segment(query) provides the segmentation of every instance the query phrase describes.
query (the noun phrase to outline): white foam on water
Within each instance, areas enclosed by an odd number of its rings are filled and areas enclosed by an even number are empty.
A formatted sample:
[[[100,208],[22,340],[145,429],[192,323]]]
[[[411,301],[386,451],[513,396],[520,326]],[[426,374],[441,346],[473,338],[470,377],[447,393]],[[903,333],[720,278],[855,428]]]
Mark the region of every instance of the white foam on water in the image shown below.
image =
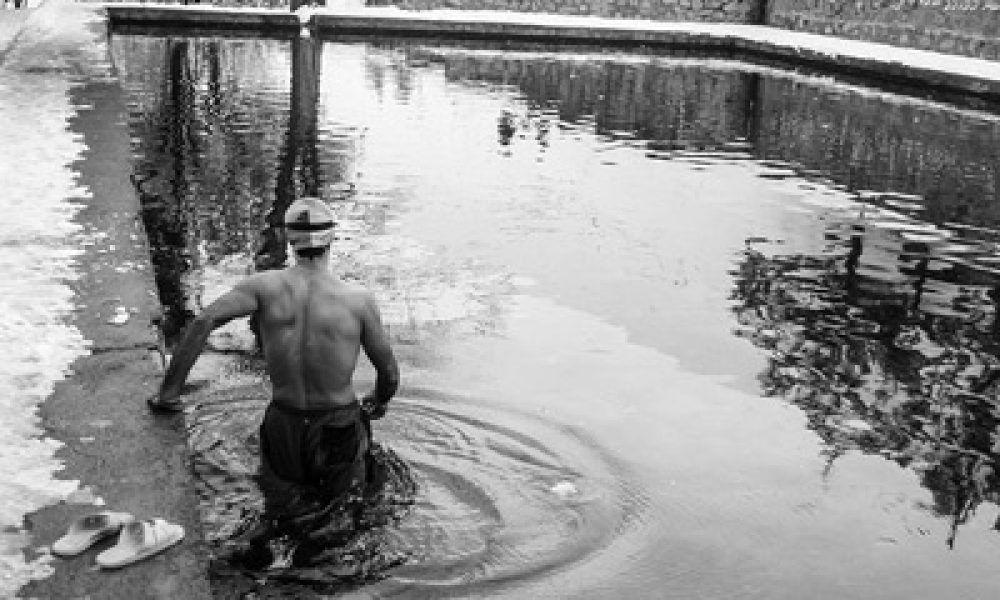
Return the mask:
[[[71,165],[86,149],[80,137],[69,130],[69,121],[74,115],[67,75],[93,75],[84,65],[95,64],[87,57],[100,55],[88,26],[94,14],[63,0],[51,0],[33,14],[0,68],[0,131],[4,140],[0,147],[0,211],[0,364],[0,484],[0,597],[12,597],[26,582],[52,574],[51,555],[28,558],[24,551],[33,541],[23,526],[24,516],[51,504],[79,495],[79,482],[56,478],[64,464],[54,455],[62,443],[45,436],[38,413],[39,405],[54,392],[56,383],[68,376],[72,362],[87,352],[89,343],[71,323],[75,299],[70,283],[78,277],[73,264],[84,248],[81,227],[72,221],[81,207],[70,198],[88,198],[90,191],[79,188]]]

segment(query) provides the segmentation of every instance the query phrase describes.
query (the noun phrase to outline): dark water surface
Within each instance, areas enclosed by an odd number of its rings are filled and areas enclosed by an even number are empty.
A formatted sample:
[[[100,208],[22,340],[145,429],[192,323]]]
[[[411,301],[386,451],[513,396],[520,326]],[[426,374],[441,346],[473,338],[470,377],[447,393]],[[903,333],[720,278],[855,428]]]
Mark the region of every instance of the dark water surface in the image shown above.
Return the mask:
[[[359,597],[676,598],[990,598],[999,595],[1000,513],[997,503],[1000,262],[1000,118],[817,78],[711,59],[479,50],[412,44],[197,39],[116,35],[111,41],[116,65],[130,99],[136,181],[153,252],[168,344],[192,314],[248,272],[286,263],[279,215],[296,194],[319,193],[331,201],[344,225],[335,248],[335,271],[376,291],[402,363],[405,383],[391,413],[375,427],[394,477],[379,520],[337,559],[343,572],[242,574],[219,571],[223,594],[349,591]],[[210,381],[189,417],[210,540],[220,544],[255,505],[256,429],[268,392],[246,322],[216,332],[193,378]],[[374,378],[366,365],[358,378],[362,391]]]

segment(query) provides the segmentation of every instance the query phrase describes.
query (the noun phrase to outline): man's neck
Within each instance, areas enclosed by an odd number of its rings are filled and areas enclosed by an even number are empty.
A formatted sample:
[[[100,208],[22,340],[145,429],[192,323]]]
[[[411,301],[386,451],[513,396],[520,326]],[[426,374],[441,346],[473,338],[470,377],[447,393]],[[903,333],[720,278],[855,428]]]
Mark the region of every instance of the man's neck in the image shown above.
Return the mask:
[[[303,270],[310,271],[318,271],[329,272],[329,253],[327,252],[321,256],[313,258],[305,258],[296,256],[296,261],[295,266]]]

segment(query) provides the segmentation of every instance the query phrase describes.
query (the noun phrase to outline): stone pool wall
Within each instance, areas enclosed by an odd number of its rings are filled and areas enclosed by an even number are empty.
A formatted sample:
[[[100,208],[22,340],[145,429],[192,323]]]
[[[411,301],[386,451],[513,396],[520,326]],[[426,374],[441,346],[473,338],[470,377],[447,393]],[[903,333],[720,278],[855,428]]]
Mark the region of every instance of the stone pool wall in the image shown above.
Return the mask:
[[[644,19],[667,21],[693,21],[750,23],[759,22],[761,6],[760,0],[394,0],[369,0],[368,5],[389,4],[412,10],[442,9],[515,11],[575,15],[589,15],[609,18]]]
[[[1000,0],[759,0],[766,2],[766,24],[790,29],[837,36],[994,60],[1000,58]]]
[[[392,5],[411,10],[443,9],[516,11],[636,19],[763,24],[789,29],[989,59],[1000,59],[1000,0],[368,0],[368,5]]]

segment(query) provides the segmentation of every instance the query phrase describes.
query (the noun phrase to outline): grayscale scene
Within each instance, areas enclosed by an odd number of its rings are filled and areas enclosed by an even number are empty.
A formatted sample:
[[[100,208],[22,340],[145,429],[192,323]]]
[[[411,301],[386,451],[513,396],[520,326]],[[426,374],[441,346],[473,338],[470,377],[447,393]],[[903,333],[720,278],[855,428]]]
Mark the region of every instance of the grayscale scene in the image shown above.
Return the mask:
[[[0,599],[149,599],[992,600],[1000,590],[1000,0],[227,0],[177,1],[3,0],[0,26]]]

